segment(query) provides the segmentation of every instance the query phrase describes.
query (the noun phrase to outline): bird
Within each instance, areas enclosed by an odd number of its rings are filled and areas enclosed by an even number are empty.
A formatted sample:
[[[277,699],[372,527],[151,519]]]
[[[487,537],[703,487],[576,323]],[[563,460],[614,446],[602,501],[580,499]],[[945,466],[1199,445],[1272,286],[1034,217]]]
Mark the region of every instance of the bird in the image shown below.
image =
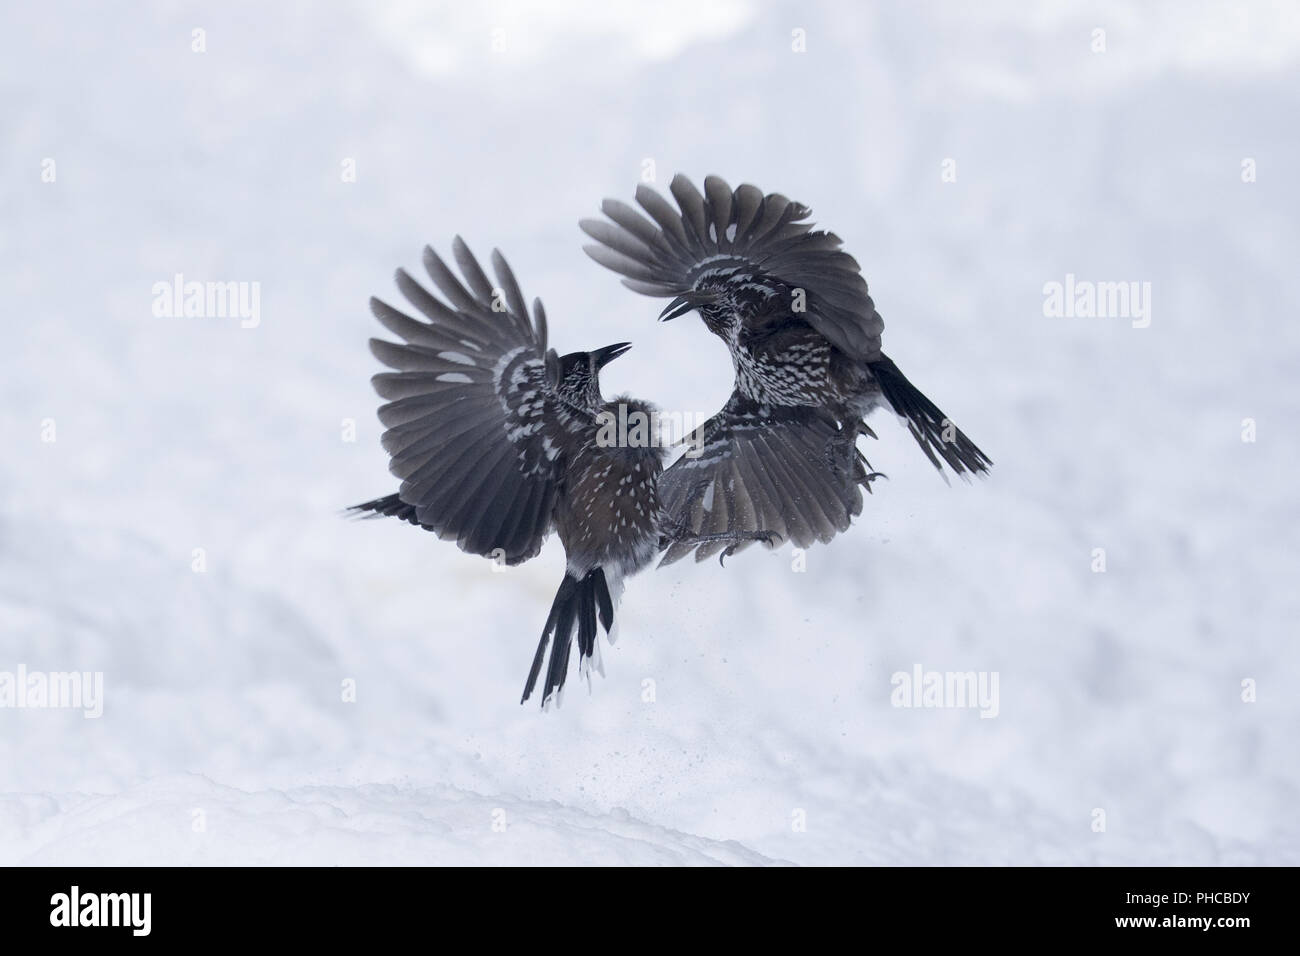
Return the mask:
[[[873,470],[856,444],[858,435],[876,436],[865,417],[879,407],[895,412],[942,477],[944,465],[963,478],[987,473],[993,462],[882,351],[883,324],[857,262],[834,233],[814,229],[809,207],[746,183],[733,190],[720,176],[706,176],[703,194],[685,175],[677,174],[668,187],[678,207],[648,185],[639,184],[634,195],[645,215],[617,199],[606,199],[600,207],[607,219],[583,218],[579,227],[594,241],[583,248],[593,260],[622,276],[623,284],[640,294],[672,299],[659,315],[664,322],[696,310],[709,331],[727,343],[735,370],[734,391],[720,416],[732,422],[711,460],[734,462],[741,452],[731,440],[744,420],[747,433],[760,434],[773,423],[785,433],[800,424],[796,409],[825,437],[829,465],[819,460],[794,473],[788,492],[802,479],[806,494],[745,512],[741,498],[754,498],[759,479],[774,472],[757,460],[739,474],[733,467],[696,468],[695,481],[660,488],[676,509],[690,513],[708,529],[787,526],[797,545],[844,530],[861,509],[861,494],[881,473]],[[815,535],[791,526],[791,513],[806,521],[821,514],[826,520]],[[832,486],[819,488],[810,478],[810,470]]]
[[[454,541],[461,550],[513,566],[537,556],[549,531],[556,530],[566,552],[566,570],[551,605],[521,697],[525,703],[533,693],[545,664],[541,706],[561,703],[576,630],[580,674],[602,673],[597,626],[612,640],[616,604],[625,579],[650,564],[658,553],[683,540],[702,541],[663,509],[657,488],[667,450],[652,438],[615,440],[611,420],[652,419],[655,406],[622,394],[606,402],[600,390],[599,371],[632,347],[626,342],[560,355],[548,347],[547,315],[540,300],[534,300],[531,319],[514,273],[498,249],[490,256],[496,282],[491,282],[462,238],[456,236],[451,246],[463,283],[430,246],[422,251],[425,270],[446,301],[441,301],[402,268],[395,273],[398,290],[425,319],[417,319],[375,297],[369,301],[373,316],[402,342],[371,338],[371,353],[392,370],[373,376],[373,388],[387,402],[378,409],[391,473],[402,481],[397,492],[348,508],[354,515],[395,517]],[[769,539],[765,531],[723,535],[722,543]]]

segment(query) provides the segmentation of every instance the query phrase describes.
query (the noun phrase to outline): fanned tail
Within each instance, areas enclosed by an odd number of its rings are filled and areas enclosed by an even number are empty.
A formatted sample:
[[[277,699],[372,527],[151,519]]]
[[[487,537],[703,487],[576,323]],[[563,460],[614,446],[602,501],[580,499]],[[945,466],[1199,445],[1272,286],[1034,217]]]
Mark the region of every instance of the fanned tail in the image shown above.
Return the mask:
[[[521,705],[531,697],[541,672],[548,646],[550,650],[542,696],[543,710],[553,701],[559,705],[567,675],[572,641],[576,628],[579,651],[580,670],[601,669],[597,635],[598,624],[609,634],[614,622],[614,604],[603,569],[597,567],[580,579],[571,574],[566,574],[556,594],[534,657],[521,699]]]

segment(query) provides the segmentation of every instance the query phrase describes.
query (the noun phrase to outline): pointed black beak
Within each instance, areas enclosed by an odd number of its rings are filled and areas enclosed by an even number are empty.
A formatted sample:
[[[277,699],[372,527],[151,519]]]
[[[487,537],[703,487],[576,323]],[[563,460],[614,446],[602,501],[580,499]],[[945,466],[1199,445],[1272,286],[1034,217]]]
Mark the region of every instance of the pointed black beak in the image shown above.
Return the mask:
[[[631,348],[631,343],[623,342],[607,346],[591,353],[595,369],[599,370]]]
[[[659,321],[667,321],[688,313],[703,305],[718,301],[717,293],[706,291],[692,291],[683,294],[672,300],[662,311],[659,317]]]

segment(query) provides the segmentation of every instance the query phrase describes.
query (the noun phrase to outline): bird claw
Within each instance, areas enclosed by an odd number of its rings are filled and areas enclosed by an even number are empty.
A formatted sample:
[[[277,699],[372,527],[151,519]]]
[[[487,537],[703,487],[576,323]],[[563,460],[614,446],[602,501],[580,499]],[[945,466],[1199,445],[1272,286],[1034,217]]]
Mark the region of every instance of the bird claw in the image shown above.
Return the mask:
[[[725,558],[733,556],[742,544],[751,541],[760,541],[770,548],[774,546],[781,541],[781,536],[773,531],[765,529],[753,532],[745,535],[722,550],[719,555],[720,566],[725,568]]]
[[[881,478],[888,480],[888,476],[883,473],[872,471],[858,480],[869,493],[872,493],[871,483],[875,480]]]

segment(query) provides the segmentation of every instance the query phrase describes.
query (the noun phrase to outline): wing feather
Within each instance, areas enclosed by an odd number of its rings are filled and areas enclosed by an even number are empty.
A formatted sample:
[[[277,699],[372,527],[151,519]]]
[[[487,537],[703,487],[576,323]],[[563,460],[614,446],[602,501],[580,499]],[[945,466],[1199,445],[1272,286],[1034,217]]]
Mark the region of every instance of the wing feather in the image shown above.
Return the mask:
[[[644,295],[673,298],[697,290],[707,281],[715,290],[720,280],[741,286],[758,277],[768,277],[788,289],[803,289],[805,310],[798,316],[850,357],[870,362],[879,359],[883,326],[857,262],[840,248],[841,240],[832,233],[814,229],[809,208],[778,193],[766,194],[745,183],[733,191],[719,176],[706,177],[703,195],[685,175],[676,175],[669,188],[677,207],[649,186],[640,183],[634,197],[649,218],[617,200],[605,199],[601,209],[610,221],[586,219],[579,225],[596,243],[585,247],[590,257],[623,277],[624,285]]]
[[[422,321],[376,298],[370,303],[377,320],[404,341],[371,340],[372,353],[393,371],[373,376],[375,391],[388,402],[379,409],[392,474],[402,481],[398,495],[403,508],[386,508],[475,554],[501,556],[512,565],[536,555],[552,525],[561,467],[546,429],[555,398],[553,368],[547,352],[546,316],[540,300],[535,301],[531,320],[518,281],[501,253],[492,251],[495,286],[460,236],[451,245],[463,282],[429,246],[424,249],[423,263],[442,300],[401,269],[396,283],[404,298],[429,321]]]
[[[827,542],[846,529],[862,509],[860,480],[863,473],[853,467],[855,459],[854,439],[820,408],[761,406],[736,393],[720,413],[701,426],[699,453],[684,455],[661,475],[658,489],[671,526],[676,529],[661,563],[672,563],[694,549],[699,561],[728,546],[726,541],[691,543],[697,535],[772,532],[804,549],[817,542]],[[733,551],[748,546],[741,542]]]

